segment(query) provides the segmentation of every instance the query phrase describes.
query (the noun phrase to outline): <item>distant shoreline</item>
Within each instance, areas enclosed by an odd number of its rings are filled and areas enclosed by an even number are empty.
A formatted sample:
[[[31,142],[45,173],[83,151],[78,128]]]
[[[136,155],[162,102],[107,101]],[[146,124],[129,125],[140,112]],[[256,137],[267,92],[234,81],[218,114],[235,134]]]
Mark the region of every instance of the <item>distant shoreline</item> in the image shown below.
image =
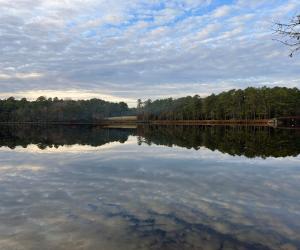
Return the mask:
[[[192,125],[257,125],[261,126],[263,125],[265,126],[272,125],[272,120],[268,119],[261,119],[259,120],[152,120],[148,121],[149,124],[160,125],[160,124],[165,125]]]
[[[0,125],[66,125],[70,126],[75,125],[80,125],[103,126],[112,126],[119,127],[126,126],[149,125],[187,125],[185,126],[194,125],[222,126],[236,126],[234,125],[243,126],[255,126],[286,127],[292,127],[299,128],[299,117],[288,117],[268,119],[259,119],[245,120],[241,119],[221,120],[140,120],[129,118],[131,119],[125,119],[121,117],[117,117],[121,119],[110,118],[93,122],[48,122],[44,121],[36,122],[0,122]]]
[[[40,121],[42,122],[0,122],[0,124],[21,124],[44,125],[113,125],[134,124],[142,124],[165,125],[266,125],[270,125],[270,119],[250,120],[150,120],[146,121],[138,120],[127,120],[123,119],[121,120],[103,120],[95,122],[46,122]]]

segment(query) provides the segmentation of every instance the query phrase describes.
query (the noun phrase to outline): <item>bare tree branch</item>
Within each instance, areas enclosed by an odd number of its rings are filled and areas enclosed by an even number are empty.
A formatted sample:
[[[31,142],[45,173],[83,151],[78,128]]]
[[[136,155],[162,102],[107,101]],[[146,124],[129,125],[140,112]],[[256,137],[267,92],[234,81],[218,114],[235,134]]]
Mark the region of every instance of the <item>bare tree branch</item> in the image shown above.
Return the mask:
[[[300,51],[300,15],[296,15],[289,23],[275,23],[274,29],[273,27],[274,32],[281,38],[273,39],[280,42],[285,45],[289,47],[291,51],[289,55],[291,58],[299,49]]]

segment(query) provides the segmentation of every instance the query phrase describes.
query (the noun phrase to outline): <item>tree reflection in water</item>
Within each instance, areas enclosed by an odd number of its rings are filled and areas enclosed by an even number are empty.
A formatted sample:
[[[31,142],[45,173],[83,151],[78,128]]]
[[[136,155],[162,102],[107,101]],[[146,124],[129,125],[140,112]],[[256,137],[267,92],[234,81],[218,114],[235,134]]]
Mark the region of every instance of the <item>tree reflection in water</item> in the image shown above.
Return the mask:
[[[295,250],[300,248],[300,201],[300,192],[299,157],[277,158],[271,157],[297,156],[300,152],[299,131],[257,127],[164,126],[139,126],[135,129],[111,129],[95,126],[1,126],[0,131],[0,145],[5,148],[0,151],[0,201],[0,249],[50,249],[67,250],[71,249],[142,250],[189,250],[194,249],[217,250],[260,250],[264,249]],[[71,150],[67,145],[77,145]],[[88,145],[92,147],[79,147],[78,145]],[[20,146],[29,148],[19,150]],[[248,159],[252,157],[263,157],[256,159]],[[240,155],[248,157],[230,157]],[[112,147],[106,144],[113,142]],[[216,150],[221,152],[210,152]]]
[[[269,127],[221,126],[139,126],[135,129],[110,128],[106,128],[95,126],[39,126],[19,126],[0,126],[0,146],[6,146],[13,149],[17,146],[26,147],[31,144],[35,144],[41,149],[78,144],[82,145],[99,146],[112,142],[125,143],[130,135],[137,136],[137,143],[140,145],[144,143],[149,144],[164,145],[169,147],[176,146],[197,150],[201,147],[205,147],[211,150],[215,150],[232,155],[245,156],[249,158],[258,157],[276,157],[297,156],[300,152],[300,130],[294,129],[276,129]]]

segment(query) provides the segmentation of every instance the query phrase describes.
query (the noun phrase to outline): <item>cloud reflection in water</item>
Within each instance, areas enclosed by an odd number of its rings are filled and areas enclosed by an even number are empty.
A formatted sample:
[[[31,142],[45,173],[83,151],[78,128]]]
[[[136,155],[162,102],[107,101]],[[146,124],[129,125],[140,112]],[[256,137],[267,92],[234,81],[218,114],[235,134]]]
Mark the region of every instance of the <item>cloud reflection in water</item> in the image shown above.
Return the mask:
[[[137,144],[138,137],[131,135],[126,143],[116,142],[99,147],[79,146],[52,148],[41,150],[30,150],[33,146],[23,149],[9,150],[3,147],[0,151],[0,186],[1,190],[0,197],[0,246],[5,249],[38,249],[42,247],[50,249],[277,249],[296,249],[300,247],[300,178],[299,169],[300,157],[272,158],[247,158],[243,156],[233,156],[201,147],[199,150],[153,145]]]

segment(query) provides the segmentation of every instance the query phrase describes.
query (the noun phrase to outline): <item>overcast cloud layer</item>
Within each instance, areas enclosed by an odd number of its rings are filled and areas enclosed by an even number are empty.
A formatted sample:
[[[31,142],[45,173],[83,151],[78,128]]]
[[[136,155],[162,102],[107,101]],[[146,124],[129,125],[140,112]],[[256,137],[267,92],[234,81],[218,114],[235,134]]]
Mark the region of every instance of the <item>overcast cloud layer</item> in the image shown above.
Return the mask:
[[[244,88],[248,86],[275,86],[300,87],[300,54],[290,59],[288,49],[272,39],[272,21],[287,21],[293,16],[300,13],[300,0],[235,0],[170,0],[166,1],[154,0],[132,0],[128,1],[120,0],[0,0],[0,97],[16,96],[34,98],[41,95],[77,98],[100,97],[111,101],[124,100],[133,104],[137,98],[157,98],[171,96],[176,97],[191,94],[205,95],[235,88]]]

